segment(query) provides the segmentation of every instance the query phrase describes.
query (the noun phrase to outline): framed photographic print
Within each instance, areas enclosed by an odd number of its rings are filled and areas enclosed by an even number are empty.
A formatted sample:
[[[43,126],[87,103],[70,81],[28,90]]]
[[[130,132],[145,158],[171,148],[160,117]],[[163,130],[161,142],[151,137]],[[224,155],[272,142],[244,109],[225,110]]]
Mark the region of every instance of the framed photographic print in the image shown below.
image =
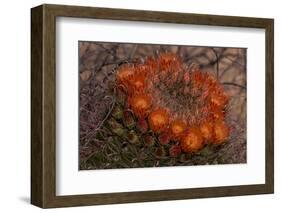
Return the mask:
[[[274,45],[274,19],[161,12],[57,5],[42,5],[31,9],[31,27],[32,125],[31,158],[31,203],[42,208],[170,200],[273,193],[274,189]]]

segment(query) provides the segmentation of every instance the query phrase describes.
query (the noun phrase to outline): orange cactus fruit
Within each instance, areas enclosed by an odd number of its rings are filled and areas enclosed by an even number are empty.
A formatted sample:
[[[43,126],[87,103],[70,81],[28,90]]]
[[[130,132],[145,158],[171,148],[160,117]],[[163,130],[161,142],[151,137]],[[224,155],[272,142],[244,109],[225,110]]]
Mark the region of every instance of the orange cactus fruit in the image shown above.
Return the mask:
[[[147,75],[148,74],[149,66],[146,64],[138,64],[136,67],[136,72],[139,74],[143,75]]]
[[[158,63],[156,59],[152,57],[148,57],[143,65],[146,69],[144,70],[146,70],[146,74],[149,75],[153,75],[158,69]]]
[[[213,143],[219,145],[225,142],[228,138],[230,133],[229,128],[225,122],[220,120],[221,121],[216,121],[214,124],[214,138]]]
[[[168,125],[169,123],[169,116],[167,111],[163,109],[158,109],[151,112],[148,117],[148,121],[149,123],[150,129],[156,133],[160,133],[164,131]]]
[[[174,140],[178,140],[182,136],[186,129],[186,123],[184,121],[180,120],[176,120],[171,123],[170,128],[171,138]]]
[[[171,85],[172,85],[176,82],[179,77],[180,74],[183,70],[183,65],[180,59],[176,54],[170,53],[164,53],[160,55],[158,60],[159,62],[159,70],[161,78],[163,78],[166,80],[166,84]]]
[[[151,101],[149,96],[145,95],[137,95],[129,99],[129,104],[132,110],[136,116],[140,118],[141,117],[146,117],[148,115],[150,107],[151,107]]]
[[[136,75],[129,76],[129,85],[130,83],[129,93],[142,92],[143,92],[143,91],[145,87],[145,83],[146,79],[145,75],[135,74]]]
[[[177,55],[172,53],[161,53],[158,60],[159,62],[159,67],[161,71],[166,71],[170,70],[171,71],[175,71],[181,68],[181,61]]]
[[[184,152],[188,153],[192,152],[196,152],[203,148],[204,144],[203,142],[203,138],[199,129],[197,128],[191,128],[182,136],[181,141],[181,147],[183,151]]]
[[[225,115],[223,111],[221,111],[223,110],[217,107],[213,107],[215,106],[211,107],[212,116],[214,120],[219,120],[224,119]]]
[[[133,75],[134,71],[134,68],[132,66],[126,65],[122,65],[124,66],[120,67],[118,71],[116,76],[117,78],[117,82],[122,84],[126,84],[129,79],[129,77]]]
[[[170,53],[162,53],[159,55],[159,59],[160,63],[165,64],[169,64],[175,62],[179,60],[176,54]]]
[[[197,84],[202,84],[205,80],[205,75],[203,75],[203,74],[200,70],[196,70],[192,72],[191,77],[193,81],[194,84],[199,83]]]
[[[222,108],[226,105],[228,101],[228,97],[222,92],[213,92],[210,97],[210,101],[214,106]]]
[[[213,126],[212,121],[206,121],[202,123],[201,122],[200,128],[199,126],[202,135],[206,143],[207,142],[208,142],[212,140],[213,136]]]

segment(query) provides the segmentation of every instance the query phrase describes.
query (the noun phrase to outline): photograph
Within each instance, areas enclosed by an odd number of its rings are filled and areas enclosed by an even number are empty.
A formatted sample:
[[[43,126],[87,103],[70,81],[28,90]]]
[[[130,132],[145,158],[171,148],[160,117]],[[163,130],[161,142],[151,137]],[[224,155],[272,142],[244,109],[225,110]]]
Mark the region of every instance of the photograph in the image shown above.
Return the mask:
[[[274,194],[274,122],[274,27],[275,23],[274,13],[259,15],[246,7],[237,6],[237,12],[221,13],[215,5],[209,4],[206,12],[193,10],[189,4],[186,10],[173,10],[172,6],[162,10],[159,3],[151,8],[128,6],[98,7],[94,6],[45,4],[33,6],[30,11],[30,24],[25,29],[30,30],[30,105],[30,144],[30,178],[28,190],[31,204],[41,208],[52,208],[149,202],[177,200],[194,199],[222,197],[242,196]],[[4,90],[9,98],[15,98],[8,92],[13,78],[6,78],[7,85]],[[253,196],[254,202],[264,197]],[[27,42],[21,42],[24,48]],[[229,205],[225,203],[222,209]],[[209,210],[211,205],[205,205]],[[248,207],[252,208],[253,201]]]
[[[246,135],[247,77],[247,48],[155,44],[144,44],[82,41],[78,41],[79,63],[79,170],[157,167],[229,164],[236,164],[247,163]]]

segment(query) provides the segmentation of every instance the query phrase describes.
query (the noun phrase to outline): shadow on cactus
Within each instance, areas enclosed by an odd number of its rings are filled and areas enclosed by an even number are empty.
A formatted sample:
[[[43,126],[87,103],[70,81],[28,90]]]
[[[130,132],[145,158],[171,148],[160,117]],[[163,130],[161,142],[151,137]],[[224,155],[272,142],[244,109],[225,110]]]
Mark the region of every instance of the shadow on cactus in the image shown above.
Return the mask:
[[[79,136],[83,143],[83,147],[80,151],[80,169],[103,169],[149,167],[220,164],[239,163],[246,163],[246,141],[243,135],[243,130],[231,115],[232,111],[230,105],[232,94],[215,74],[207,71],[198,63],[185,62],[181,55],[173,52],[163,51],[154,55],[116,64],[111,71],[112,77],[108,80],[106,94],[103,99],[109,99],[108,103],[104,105],[105,110],[101,119],[94,118],[100,122],[84,122],[80,113],[80,128],[85,129],[83,124],[87,123],[89,129],[84,137]],[[242,143],[243,157],[235,160],[235,152],[242,152],[236,149],[235,143]],[[93,113],[90,107],[86,116]],[[218,57],[214,63],[219,63]]]

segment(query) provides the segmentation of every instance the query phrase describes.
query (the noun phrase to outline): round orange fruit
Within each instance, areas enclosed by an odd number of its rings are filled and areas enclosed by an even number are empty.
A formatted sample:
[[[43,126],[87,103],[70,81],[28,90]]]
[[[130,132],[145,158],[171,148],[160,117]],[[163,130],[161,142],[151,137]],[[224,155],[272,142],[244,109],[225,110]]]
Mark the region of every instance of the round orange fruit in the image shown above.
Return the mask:
[[[200,150],[203,146],[203,138],[200,132],[201,131],[196,128],[192,128],[188,130],[189,131],[185,133],[181,139],[181,147],[183,151],[188,153],[191,152],[196,152]]]
[[[143,75],[134,75],[129,77],[129,86],[128,90],[129,94],[143,92],[143,91],[145,87],[145,76]]]
[[[205,141],[207,142],[211,140],[212,140],[213,136],[213,126],[211,120],[210,122],[206,121],[202,123],[199,128],[200,128],[201,133]]]
[[[137,95],[133,97],[128,101],[131,103],[129,103],[134,113],[137,117],[146,117],[148,115],[150,107],[150,100],[149,96],[145,95]]]
[[[129,77],[133,75],[134,72],[133,67],[127,66],[129,65],[125,65],[123,66],[118,70],[117,75],[117,79],[118,83],[124,84],[125,83],[129,80]]]
[[[186,126],[185,122],[184,122],[181,120],[176,120],[172,122],[170,126],[171,138],[175,140],[179,139],[185,131],[186,130]]]
[[[169,116],[166,110],[162,109],[158,109],[150,113],[148,119],[149,125],[152,131],[154,131],[156,133],[160,133],[164,130],[165,130],[169,123]]]
[[[214,144],[219,144],[217,145],[221,144],[227,140],[229,136],[229,128],[224,121],[216,121],[214,124]]]

